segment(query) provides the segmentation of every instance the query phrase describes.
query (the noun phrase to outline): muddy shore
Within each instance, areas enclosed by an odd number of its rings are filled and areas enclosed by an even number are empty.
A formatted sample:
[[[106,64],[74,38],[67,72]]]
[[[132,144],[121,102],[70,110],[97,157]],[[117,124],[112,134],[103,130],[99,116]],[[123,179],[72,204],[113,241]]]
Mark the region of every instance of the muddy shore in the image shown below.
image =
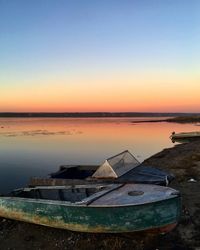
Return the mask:
[[[174,123],[185,124],[192,123],[198,125],[199,125],[200,121],[200,115],[196,115],[192,116],[188,115],[189,116],[178,116],[170,118],[166,118],[162,117],[162,119],[150,119],[149,118],[148,123],[167,122]],[[148,121],[144,120],[141,120],[137,121],[132,121],[132,123],[145,123]]]
[[[176,176],[176,180],[172,182],[171,186],[181,191],[183,208],[181,221],[177,227],[171,232],[165,235],[152,235],[143,233],[127,234],[114,235],[108,234],[89,234],[79,233],[56,229],[20,222],[0,218],[0,249],[4,250],[23,250],[27,249],[31,250],[48,249],[52,250],[56,249],[60,250],[69,249],[134,249],[138,250],[147,249],[161,249],[165,250],[174,249],[200,249],[200,141],[184,144],[180,144],[168,149],[165,149],[144,161],[144,164],[154,166],[171,172]]]

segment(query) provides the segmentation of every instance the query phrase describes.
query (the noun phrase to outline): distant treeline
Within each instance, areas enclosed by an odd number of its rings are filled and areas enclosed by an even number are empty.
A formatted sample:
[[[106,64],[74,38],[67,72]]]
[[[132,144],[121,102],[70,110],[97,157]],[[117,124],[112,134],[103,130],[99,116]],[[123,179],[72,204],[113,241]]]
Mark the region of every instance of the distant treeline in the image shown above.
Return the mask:
[[[79,118],[83,117],[85,118],[96,117],[170,117],[198,115],[194,113],[159,113],[139,112],[64,112],[60,113],[50,112],[0,112],[0,117],[48,117],[48,118],[53,117],[79,117]]]

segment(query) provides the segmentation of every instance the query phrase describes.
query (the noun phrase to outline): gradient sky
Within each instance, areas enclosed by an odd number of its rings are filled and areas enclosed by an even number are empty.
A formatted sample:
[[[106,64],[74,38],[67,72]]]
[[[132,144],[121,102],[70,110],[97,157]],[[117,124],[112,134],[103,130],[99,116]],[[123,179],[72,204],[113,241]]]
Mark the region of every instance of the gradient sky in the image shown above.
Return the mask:
[[[0,112],[9,111],[137,111],[162,112],[200,112],[200,0],[194,0],[66,0],[0,0]]]

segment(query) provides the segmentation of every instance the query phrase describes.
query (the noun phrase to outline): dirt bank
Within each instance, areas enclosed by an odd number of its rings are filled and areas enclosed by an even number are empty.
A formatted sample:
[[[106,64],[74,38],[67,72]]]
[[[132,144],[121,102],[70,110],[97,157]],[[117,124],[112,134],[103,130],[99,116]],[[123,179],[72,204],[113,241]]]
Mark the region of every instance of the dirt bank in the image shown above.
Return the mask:
[[[200,121],[200,115],[198,114],[199,115],[187,116],[180,116],[171,118],[166,120],[168,122],[183,123],[199,123]]]
[[[148,123],[153,122],[151,123],[162,122],[181,123],[184,124],[189,123],[193,123],[199,125],[200,121],[200,115],[198,114],[199,115],[195,115],[179,116],[170,118],[166,118],[162,117],[162,119],[151,119],[153,120],[149,119],[148,122]],[[146,120],[141,120],[137,121],[133,121],[130,123],[145,123],[148,121]]]
[[[171,172],[176,175],[176,180],[172,182],[171,186],[181,191],[182,196],[183,214],[182,219],[179,225],[175,231],[177,238],[181,240],[184,245],[189,246],[193,249],[200,249],[200,141],[199,141],[189,143],[177,145],[173,148],[165,149],[145,161],[144,164],[151,165],[163,169],[167,170]]]
[[[77,233],[34,225],[20,222],[3,219],[0,222],[0,249],[4,250],[22,250],[27,249],[31,250],[48,249],[52,250],[56,249],[60,250],[69,249],[134,249],[138,250],[147,249],[161,249],[165,250],[174,249],[200,249],[200,140],[192,143],[178,145],[172,148],[163,150],[163,151],[151,157],[144,162],[144,164],[158,167],[170,171],[176,175],[176,181],[173,182],[171,186],[180,190],[183,198],[183,215],[178,227],[167,235],[151,235],[142,233],[118,235],[102,235]],[[197,182],[188,182],[192,177]]]

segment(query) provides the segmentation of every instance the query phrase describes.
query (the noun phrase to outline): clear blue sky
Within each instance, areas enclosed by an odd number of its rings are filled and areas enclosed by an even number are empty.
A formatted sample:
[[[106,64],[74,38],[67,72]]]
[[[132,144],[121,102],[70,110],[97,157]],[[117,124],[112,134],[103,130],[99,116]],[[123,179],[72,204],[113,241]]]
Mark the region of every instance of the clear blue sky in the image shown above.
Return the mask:
[[[187,77],[197,74],[199,64],[200,48],[200,1],[196,0],[120,0],[89,0],[0,0],[0,85],[7,96],[10,90],[14,96],[13,90],[16,86],[20,88],[39,85],[44,81],[51,86],[57,81],[66,83],[66,89],[69,78],[75,79],[76,90],[71,91],[79,91],[79,86],[84,86],[84,82],[75,77],[94,79],[102,75],[110,76],[116,74],[127,75],[132,79],[131,72],[143,74],[150,71],[155,72],[175,72],[179,75],[188,71]],[[110,84],[115,87],[113,78]],[[7,104],[3,102],[4,110]],[[105,76],[107,85],[109,81]],[[195,84],[193,91],[197,90]],[[53,83],[48,79],[54,79]],[[64,108],[68,108],[66,102]],[[122,84],[126,85],[125,80]],[[130,104],[133,108],[134,103]]]

